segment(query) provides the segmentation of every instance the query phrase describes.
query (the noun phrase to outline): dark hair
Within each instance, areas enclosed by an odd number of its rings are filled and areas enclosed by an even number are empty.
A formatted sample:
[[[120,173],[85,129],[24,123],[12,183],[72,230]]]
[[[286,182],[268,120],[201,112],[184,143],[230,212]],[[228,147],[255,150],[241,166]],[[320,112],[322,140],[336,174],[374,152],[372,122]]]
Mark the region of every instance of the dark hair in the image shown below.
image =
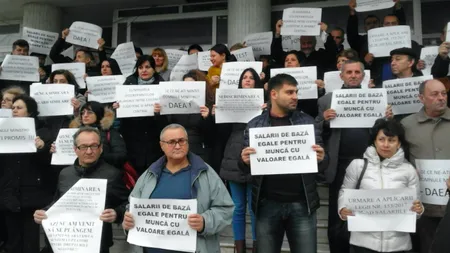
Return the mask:
[[[37,119],[38,115],[39,115],[38,106],[38,105],[34,98],[31,97],[27,95],[23,94],[23,95],[16,96],[13,100],[13,104],[14,103],[19,100],[22,100],[25,104],[27,108],[27,110],[31,118]]]
[[[371,18],[375,18],[378,22],[380,22],[379,18],[376,16],[372,14],[371,14],[367,16],[366,16],[364,20],[364,24],[365,23],[367,19]]]
[[[139,47],[134,47],[135,53],[139,53],[141,56],[144,55],[142,49]]]
[[[360,61],[358,52],[355,51],[357,50],[351,49],[347,49],[343,50],[337,55],[336,60],[340,59],[338,58],[340,57],[344,57],[348,59],[348,60],[359,61]]]
[[[385,18],[386,20],[386,17],[395,17],[400,24],[400,21],[397,15],[393,14],[387,14],[389,15],[385,15],[383,19],[383,23]]]
[[[215,51],[216,53],[221,54],[219,55],[225,54],[225,61],[228,62],[236,61],[236,58],[232,55],[231,54],[228,48],[223,44],[217,44],[211,48],[211,51]]]
[[[22,39],[18,39],[20,40],[17,40],[13,43],[12,48],[12,50],[16,50],[14,49],[18,46],[24,48],[28,48],[29,50],[29,44],[26,40]]]
[[[338,27],[335,27],[330,31],[337,31],[341,32],[342,36],[346,35],[345,34],[345,32],[342,28]],[[344,39],[343,37],[342,39]]]
[[[84,109],[88,109],[94,112],[96,116],[97,119],[95,123],[97,126],[104,117],[105,108],[104,107],[102,104],[96,101],[90,101],[81,106],[79,110],[81,116],[83,114],[81,114]]]
[[[92,53],[92,52],[87,49],[83,48],[79,48],[81,49],[76,50],[75,55],[76,56],[78,52],[83,52],[92,62],[96,60],[95,59]]]
[[[56,70],[51,73],[49,78],[50,82],[50,83],[54,83],[54,79],[55,75],[64,75],[68,82],[68,84],[71,84],[75,86],[75,94],[78,94],[80,89],[80,88],[73,74],[68,70]]]
[[[200,45],[196,44],[192,44],[194,45],[190,45],[188,49],[188,54],[191,50],[195,49],[199,51],[199,52],[203,52],[203,49]]]
[[[116,60],[112,58],[110,58],[103,61],[107,61],[109,64],[113,75],[122,75],[122,73],[118,64]],[[101,65],[103,63],[102,61]]]
[[[156,70],[156,65],[155,61],[153,57],[149,55],[143,55],[137,59],[134,69],[134,73],[132,74],[136,77],[139,77],[139,75],[138,71],[139,67],[147,61],[150,63],[151,69],[152,67],[155,72],[154,75],[157,75]]]
[[[246,68],[241,74],[239,80],[238,88],[242,88],[242,81],[246,72],[250,71],[252,75],[255,82],[255,84],[254,88],[263,88],[264,86],[264,85],[261,80],[259,74],[252,68]]]
[[[305,65],[306,59],[307,59],[305,54],[303,52],[295,50],[290,50],[292,51],[288,51],[285,56],[283,61],[283,65],[284,67],[284,63],[288,55],[295,55],[300,65],[301,66]]]
[[[278,74],[270,79],[268,83],[268,91],[266,92],[270,93],[273,89],[278,90],[285,84],[295,86],[299,85],[295,78],[290,75],[286,74]]]
[[[191,78],[195,80],[196,81],[205,81],[206,83],[206,99],[205,103],[208,107],[212,106],[215,102],[215,89],[213,89],[213,86],[210,81],[202,71],[196,69],[192,70],[191,70],[182,77],[183,82],[186,78]]]
[[[388,119],[382,118],[377,120],[371,130],[369,145],[375,146],[375,142],[378,134],[380,131],[384,131],[383,132],[386,136],[391,137],[397,136],[400,142],[405,154],[405,158],[409,161],[409,144],[406,139],[404,126],[399,122],[393,119]]]

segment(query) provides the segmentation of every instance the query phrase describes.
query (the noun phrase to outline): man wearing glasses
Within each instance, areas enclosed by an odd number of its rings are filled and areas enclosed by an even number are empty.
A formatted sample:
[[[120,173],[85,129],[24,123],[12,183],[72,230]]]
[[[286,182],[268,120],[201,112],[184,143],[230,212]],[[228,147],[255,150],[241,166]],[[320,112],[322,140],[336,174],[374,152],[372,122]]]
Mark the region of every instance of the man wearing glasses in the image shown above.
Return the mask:
[[[198,156],[189,151],[188,137],[185,128],[178,124],[172,124],[165,127],[160,134],[160,145],[165,155],[150,166],[148,170],[140,177],[134,189],[130,195],[135,198],[148,199],[197,199],[198,203],[198,214],[193,214],[188,216],[188,223],[191,228],[197,231],[197,247],[196,252],[220,252],[219,235],[220,231],[231,223],[234,207],[233,202],[226,188],[221,180],[212,167],[207,164]],[[126,211],[122,228],[129,230],[135,226],[133,215]],[[138,252],[151,253],[176,253],[179,251],[171,251],[153,248],[146,248]]]
[[[74,150],[78,158],[73,165],[67,167],[61,171],[58,182],[55,202],[69,190],[80,178],[103,179],[107,179],[107,187],[105,209],[99,218],[104,222],[101,241],[101,248],[100,253],[109,253],[109,249],[113,244],[112,226],[111,223],[121,223],[128,201],[129,192],[122,181],[122,172],[118,169],[108,164],[100,159],[103,149],[101,141],[100,133],[96,128],[88,127],[81,127],[74,135]],[[47,218],[46,214],[44,210],[36,210],[34,216],[35,222],[41,224],[43,220]]]

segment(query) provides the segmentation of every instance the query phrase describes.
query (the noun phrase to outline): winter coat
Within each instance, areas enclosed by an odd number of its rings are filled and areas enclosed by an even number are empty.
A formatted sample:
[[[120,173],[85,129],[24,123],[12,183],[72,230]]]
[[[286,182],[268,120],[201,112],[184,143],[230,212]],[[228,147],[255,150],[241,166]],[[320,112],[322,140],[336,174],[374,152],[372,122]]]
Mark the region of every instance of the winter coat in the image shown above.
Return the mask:
[[[133,74],[133,75],[128,76],[125,81],[124,85],[138,85],[138,77]],[[153,84],[159,84],[159,82],[164,81],[166,81],[157,73],[155,73],[153,77],[155,78]]]
[[[241,152],[244,146],[244,133],[247,124],[241,123],[237,123],[231,125],[232,130],[230,136],[226,145],[224,154],[220,170],[220,175],[222,179],[227,180],[238,183],[244,183],[251,182],[251,174],[245,173],[239,168],[238,164],[241,159]]]
[[[118,131],[112,128],[114,122],[115,116],[114,112],[110,108],[105,107],[104,117],[100,121],[99,126],[94,125],[91,127],[97,127],[99,130],[101,135],[101,139],[103,146],[103,152],[101,157],[104,161],[113,166],[117,168],[122,168],[127,158],[127,151],[126,147],[125,142],[122,137]],[[78,116],[70,123],[69,128],[80,128],[82,125],[81,118],[82,117]]]
[[[368,190],[379,189],[387,189],[410,188],[417,190],[417,196],[420,196],[419,178],[416,170],[405,158],[403,149],[399,149],[395,155],[388,159],[381,160],[374,146],[369,146],[363,156],[368,159],[368,165],[361,182],[360,189]],[[412,248],[410,234],[402,232],[351,232],[350,244],[357,246],[367,248],[379,252],[396,252],[407,251]],[[338,210],[330,210],[339,212],[344,207],[344,199],[343,195],[344,189],[355,189],[359,177],[360,177],[364,164],[364,159],[354,159],[347,168],[343,184],[339,193],[338,204]]]

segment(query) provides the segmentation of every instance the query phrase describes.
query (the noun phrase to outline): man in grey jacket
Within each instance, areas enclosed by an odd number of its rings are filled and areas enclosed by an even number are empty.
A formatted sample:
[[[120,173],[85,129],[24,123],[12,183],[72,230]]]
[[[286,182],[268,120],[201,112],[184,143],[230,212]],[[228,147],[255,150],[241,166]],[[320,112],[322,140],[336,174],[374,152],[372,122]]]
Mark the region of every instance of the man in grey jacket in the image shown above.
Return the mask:
[[[205,253],[220,252],[219,236],[219,232],[231,223],[234,207],[233,202],[226,188],[215,171],[198,156],[189,152],[188,137],[186,130],[183,126],[176,124],[172,124],[165,127],[162,131],[160,137],[160,145],[165,155],[151,165],[147,171],[139,178],[135,187],[130,197],[145,199],[197,199],[198,203],[198,214],[193,214],[188,217],[188,223],[190,227],[198,232],[196,252]],[[130,212],[126,212],[122,227],[126,230],[133,229],[135,225],[133,216]],[[140,250],[138,252],[153,253],[173,253],[178,252],[160,249],[150,248],[145,248],[144,251]]]

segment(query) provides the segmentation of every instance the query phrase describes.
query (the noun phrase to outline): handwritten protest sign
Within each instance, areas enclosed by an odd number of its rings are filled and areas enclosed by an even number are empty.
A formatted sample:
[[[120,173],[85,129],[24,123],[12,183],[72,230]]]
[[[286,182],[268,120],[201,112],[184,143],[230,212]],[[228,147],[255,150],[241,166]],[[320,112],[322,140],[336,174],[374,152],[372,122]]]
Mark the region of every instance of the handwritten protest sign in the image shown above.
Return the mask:
[[[178,50],[174,49],[167,49],[165,50],[168,57],[169,62],[168,67],[169,70],[172,70],[176,65],[183,55],[185,55],[189,54],[185,51]]]
[[[206,51],[202,52],[198,52],[197,54],[198,58],[198,69],[202,71],[208,71],[209,69],[212,65],[212,63],[210,59],[210,51]]]
[[[371,128],[377,119],[384,117],[385,111],[387,107],[387,93],[385,89],[347,89],[343,90],[335,90],[332,95],[331,109],[336,110],[336,118],[330,121],[330,128]]]
[[[384,189],[366,190],[344,189],[344,207],[352,211],[356,216],[348,216],[348,225],[349,231],[369,232],[382,231],[415,232],[416,218],[416,213],[410,210],[414,201],[418,199],[416,189],[410,188],[401,188],[399,189]]]
[[[225,123],[248,123],[252,119],[262,113],[261,107],[264,102],[264,89],[216,89],[216,111],[215,116],[216,124]]]
[[[26,117],[20,118],[0,118],[0,153],[36,153],[35,139],[36,137],[35,122],[33,118]]]
[[[88,97],[90,101],[96,101],[100,103],[110,103],[116,101],[116,85],[122,85],[125,81],[125,77],[122,75],[113,75],[111,76],[105,76],[87,77],[86,79],[87,87],[89,91]]]
[[[200,106],[205,106],[205,98],[206,82],[201,82],[190,81],[188,82],[160,82],[160,93],[161,115],[174,114],[196,114],[200,113]]]
[[[102,28],[96,25],[84,22],[77,21],[73,22],[69,29],[69,34],[66,39],[67,42],[76,45],[84,46],[89,48],[98,49],[98,41],[102,36]]]
[[[244,39],[245,44],[249,47],[252,47],[253,52],[255,57],[259,58],[262,55],[270,55],[271,53],[271,45],[273,37],[273,36],[272,32],[264,32],[262,33],[256,33],[247,35]]]
[[[191,55],[183,55],[181,58],[172,70],[171,72],[170,79],[172,81],[183,81],[183,76],[191,70],[196,69],[197,69],[198,65],[197,59],[197,55],[193,54]]]
[[[251,128],[249,131],[250,147],[254,147],[257,153],[250,156],[251,166],[251,174],[256,175],[298,174],[303,173],[317,173],[318,171],[316,152],[311,148],[315,143],[315,134],[313,125],[296,125],[294,126],[271,127],[257,128]]]
[[[255,60],[252,47],[250,47],[252,46],[236,50],[230,53],[232,54],[236,57],[237,61],[243,62],[241,61],[248,62],[254,62]]]
[[[419,77],[407,78],[388,80],[383,82],[383,86],[387,91],[388,100],[388,104],[392,105],[392,108],[394,115],[409,114],[418,112],[423,106],[419,98],[419,87],[421,83],[427,80],[432,80],[434,76],[423,76]]]
[[[416,166],[419,171],[420,175],[420,179],[421,199],[423,203],[431,204],[436,205],[447,205],[449,198],[449,194],[447,191],[447,187],[446,182],[450,176],[450,160],[428,160],[416,159],[415,162]]]
[[[421,70],[424,76],[432,75],[431,74],[431,70],[434,63],[439,52],[439,46],[432,46],[428,47],[425,47],[421,49],[421,52],[420,59],[424,61],[425,63],[425,68]]]
[[[40,116],[50,116],[73,115],[74,108],[71,103],[71,99],[75,97],[74,90],[74,86],[69,84],[47,84],[43,85],[36,85],[30,86],[30,94],[36,101],[38,105]]]
[[[315,36],[320,35],[320,25],[322,18],[322,8],[289,8],[283,10],[283,25],[281,28],[281,35]]]
[[[38,71],[39,67],[38,58],[33,56],[11,55],[7,55],[1,65],[2,69],[0,73],[0,80],[11,80],[22,81],[35,82],[40,80],[40,76]]]
[[[257,73],[261,73],[262,71],[262,62],[227,62],[222,65],[222,69],[220,77],[220,89],[234,89],[238,88],[239,83],[239,79],[243,71],[248,68],[253,68],[256,72]]]
[[[72,165],[77,157],[74,148],[73,135],[79,130],[76,128],[64,128],[60,129],[57,137],[55,143],[56,148],[56,152],[52,154],[51,165]]]
[[[189,214],[197,214],[197,200],[194,199],[190,200],[153,199],[139,199],[130,197],[130,211],[134,218],[135,223],[135,227],[129,231],[128,237],[127,241],[132,244],[144,247],[156,248],[176,251],[189,252],[196,252],[197,232],[189,226],[187,221]]]
[[[74,76],[76,80],[76,81],[81,89],[85,89],[86,87],[84,76],[86,73],[86,64],[84,63],[64,63],[60,64],[52,64],[52,72],[56,70],[67,70],[71,72]]]
[[[49,55],[50,51],[52,47],[58,39],[58,33],[55,33],[27,27],[23,27],[23,39],[27,41],[28,42],[30,47],[29,50],[31,52],[47,55]]]
[[[132,74],[136,63],[136,56],[133,42],[126,42],[128,43],[123,43],[118,45],[115,50],[111,56],[111,58],[115,59],[117,62],[121,71],[124,76],[128,76]]]
[[[105,206],[107,179],[81,179],[73,186],[46,212],[48,218],[42,221],[42,225],[52,248],[54,253],[72,253],[99,252],[101,243],[102,231],[103,222],[99,219]]]
[[[10,109],[0,109],[0,118],[12,118],[12,110]]]
[[[378,10],[392,8],[395,4],[395,2],[391,0],[358,0],[356,1],[357,7],[354,9],[358,12],[365,12]]]
[[[371,53],[376,57],[385,57],[390,56],[390,52],[395,49],[404,47],[411,48],[411,31],[409,26],[392,26],[388,27],[376,28],[369,30],[368,33],[369,53]]]
[[[117,110],[117,118],[142,117],[150,116],[154,116],[154,104],[159,102],[159,98],[160,94],[159,89],[159,85],[116,85],[116,99],[120,106]]]
[[[344,85],[344,81],[340,78],[340,75],[341,71],[329,71],[324,74],[324,80],[326,93],[329,93],[335,90],[340,89]],[[371,70],[364,70],[365,75],[363,80],[361,84],[361,89],[365,89],[369,88],[370,78],[371,78],[370,71]]]
[[[316,65],[311,67],[285,68],[275,69],[271,69],[271,78],[278,74],[288,74],[292,76],[297,80],[298,84],[297,86],[298,90],[298,99],[311,99],[318,98],[318,92],[317,85],[315,82],[317,79],[317,69]]]

